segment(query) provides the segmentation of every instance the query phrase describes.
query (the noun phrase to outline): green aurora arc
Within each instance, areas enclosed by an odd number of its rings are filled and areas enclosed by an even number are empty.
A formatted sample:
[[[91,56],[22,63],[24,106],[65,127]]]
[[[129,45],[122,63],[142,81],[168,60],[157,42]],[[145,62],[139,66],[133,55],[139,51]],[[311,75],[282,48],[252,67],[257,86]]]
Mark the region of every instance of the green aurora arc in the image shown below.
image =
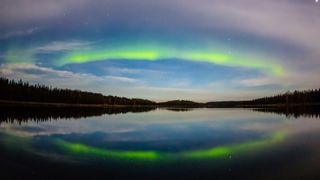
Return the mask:
[[[59,57],[53,59],[48,63],[56,67],[60,67],[69,64],[79,64],[97,61],[112,60],[128,60],[151,61],[171,59],[176,59],[194,62],[202,62],[231,67],[237,67],[255,69],[264,73],[279,77],[280,76],[284,75],[284,70],[283,66],[270,57],[267,59],[257,56],[249,57],[237,54],[224,53],[226,52],[221,49],[225,46],[214,45],[194,47],[191,48],[187,46],[176,48],[179,46],[168,43],[157,44],[146,41],[145,42],[116,44],[112,41],[109,46],[105,42],[101,45],[95,45],[79,50],[61,51]],[[21,62],[28,63],[36,63],[38,60],[37,55],[43,53],[35,48],[25,48],[13,46],[7,50],[3,56],[6,63],[17,63]],[[33,46],[41,47],[41,43]],[[188,45],[190,42],[186,42]]]
[[[283,141],[285,137],[285,132],[276,132],[269,137],[265,139],[255,140],[247,142],[236,144],[221,146],[214,147],[207,149],[186,151],[174,153],[169,153],[154,151],[128,151],[114,150],[110,150],[89,146],[84,144],[76,143],[72,143],[61,140],[56,140],[55,143],[58,147],[65,151],[75,155],[79,155],[92,156],[102,158],[109,158],[127,160],[153,161],[157,160],[170,160],[179,158],[188,159],[193,159],[216,158],[225,158],[232,155],[253,151],[257,151],[265,148],[279,143]]]
[[[188,50],[184,49],[174,50],[174,48],[167,48],[133,47],[135,48],[129,47],[131,48],[109,48],[97,50],[75,51],[68,53],[60,59],[56,60],[54,64],[56,66],[62,66],[67,64],[76,63],[85,63],[94,61],[111,60],[121,59],[126,60],[140,60],[151,61],[169,59],[178,59],[187,61],[198,62],[205,62],[224,66],[250,68],[259,70],[265,73],[270,74],[276,76],[282,76],[284,73],[283,67],[280,65],[272,62],[246,58],[239,56],[235,56],[227,54],[220,53],[216,53],[208,50],[204,51],[198,50]]]

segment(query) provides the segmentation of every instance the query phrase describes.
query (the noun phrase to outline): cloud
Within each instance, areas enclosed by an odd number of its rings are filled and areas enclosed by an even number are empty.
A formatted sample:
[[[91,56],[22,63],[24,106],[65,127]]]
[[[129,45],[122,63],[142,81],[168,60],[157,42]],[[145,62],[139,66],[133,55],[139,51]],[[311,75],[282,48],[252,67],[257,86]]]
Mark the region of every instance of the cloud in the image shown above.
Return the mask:
[[[40,29],[39,27],[33,27],[28,29],[22,30],[18,30],[5,33],[4,34],[0,36],[0,39],[5,39],[14,37],[21,36],[30,35],[34,33]]]
[[[125,82],[130,83],[135,83],[139,81],[136,79],[126,77],[116,76],[105,76],[105,78],[113,81]]]
[[[12,79],[22,79],[33,84],[37,83],[49,85],[53,87],[77,89],[106,94],[129,97],[133,98],[134,97],[145,98],[158,101],[165,101],[175,99],[185,99],[205,102],[217,100],[239,100],[250,99],[254,97],[259,97],[267,95],[265,94],[271,95],[275,93],[273,90],[256,92],[252,91],[237,89],[238,90],[227,88],[231,84],[219,84],[219,87],[215,88],[205,88],[181,87],[173,85],[163,86],[152,86],[139,79],[136,79],[123,76],[97,76],[86,73],[78,73],[62,70],[58,70],[46,67],[42,67],[38,65],[28,64],[21,64],[4,64],[0,65],[0,76]],[[270,82],[268,80],[260,80],[264,83],[260,83],[259,79],[255,80],[251,79],[242,81],[249,84],[256,82],[255,86]]]
[[[45,84],[65,87],[76,88],[76,87],[81,88],[90,89],[90,85],[97,86],[97,84],[103,84],[107,85],[121,83],[139,83],[141,80],[120,76],[96,76],[91,74],[83,73],[76,73],[68,71],[62,70],[56,70],[51,68],[38,66],[39,65],[20,63],[22,64],[2,64],[0,67],[0,76],[6,77],[12,79],[21,79],[37,83],[43,83]]]
[[[284,84],[285,83],[283,79],[271,77],[259,77],[255,78],[245,79],[240,80],[236,80],[240,85],[248,87],[259,86],[276,85]]]
[[[253,0],[224,1],[222,2],[217,0],[209,1],[205,0],[200,6],[198,1],[193,1],[190,3],[183,3],[184,9],[194,15],[196,14],[195,20],[199,20],[199,23],[194,23],[199,26],[205,28],[209,31],[217,28],[223,29],[229,32],[231,37],[233,36],[233,32],[243,34],[251,39],[259,39],[266,42],[271,41],[275,46],[281,42],[285,43],[288,46],[296,47],[296,51],[305,52],[305,55],[309,62],[314,61],[318,61],[320,46],[318,42],[320,41],[320,36],[318,35],[318,29],[320,29],[320,22],[318,18],[320,15],[319,6],[312,1],[296,0],[298,1],[286,0],[279,1],[277,0],[271,0],[260,2]],[[299,63],[300,61],[300,57],[296,59],[287,59],[285,63],[289,66],[293,66],[292,61]],[[281,52],[285,54],[286,53],[295,53],[294,52]],[[270,45],[267,50],[273,49]]]
[[[0,10],[0,25],[6,25],[7,23],[18,24],[24,22],[28,22],[32,23],[37,20],[45,22],[55,22],[58,20],[64,22],[66,27],[75,26],[72,22],[81,23],[85,20],[89,20],[96,25],[122,22],[121,24],[130,28],[140,27],[144,25],[148,27],[155,27],[163,29],[191,31],[196,29],[203,33],[202,29],[211,33],[218,29],[238,32],[242,31],[248,34],[253,34],[262,37],[266,37],[289,41],[299,46],[301,45],[318,49],[320,48],[317,42],[319,42],[318,30],[320,26],[318,19],[319,15],[319,6],[313,1],[298,0],[294,1],[290,0],[269,0],[262,3],[252,0],[225,1],[217,0],[166,0],[160,1],[138,0],[125,0],[121,1],[113,0],[96,0],[94,3],[89,0],[66,0],[62,1],[52,0],[26,0],[20,1],[2,0]],[[69,13],[68,19],[64,16]]]
[[[165,74],[168,72],[158,70],[148,69],[131,68],[127,68],[111,67],[107,67],[103,68],[105,71],[111,74],[126,74],[143,75],[160,75]]]
[[[309,70],[308,72],[302,73],[292,73],[282,77],[265,76],[261,76],[252,78],[243,78],[245,79],[234,78],[231,83],[237,86],[237,87],[252,88],[256,87],[273,86],[277,86],[277,90],[281,90],[284,92],[290,90],[299,90],[314,89],[319,88],[320,84],[320,80],[318,78],[314,78],[318,72],[317,70]]]
[[[19,79],[31,80],[34,79],[43,79],[47,78],[52,79],[70,79],[74,81],[77,80],[99,80],[99,77],[94,76],[89,74],[79,73],[75,73],[68,71],[60,70],[56,70],[51,68],[38,66],[38,65],[22,63],[17,63],[19,64],[2,64],[0,67],[0,75],[8,78]]]
[[[84,7],[84,3],[89,1],[87,0],[66,0],[62,1],[50,0],[28,0],[18,1],[6,0],[2,0],[0,8],[0,24],[13,25],[18,23],[29,22],[33,22],[41,20],[45,21],[51,18],[58,17],[62,17],[64,13],[65,13],[71,10],[76,10],[80,7]]]
[[[90,49],[92,44],[97,43],[92,41],[70,40],[67,40],[63,41],[54,41],[46,43],[44,43],[44,45],[32,47],[10,47],[2,54],[0,54],[0,58],[2,58],[8,63],[27,62],[31,62],[35,63],[37,60],[36,56],[43,53],[51,54],[52,53],[63,53],[67,51],[81,50]]]
[[[258,40],[260,44],[269,43],[266,48],[262,53],[268,56],[272,59],[273,54],[268,53],[280,44],[284,46],[294,47],[299,53],[303,53],[303,57],[291,58],[286,59],[290,54],[294,54],[296,51],[289,52],[275,60],[284,61],[285,65],[296,67],[290,62],[294,61],[302,66],[300,59],[304,58],[314,62],[318,61],[320,49],[318,31],[320,27],[320,22],[318,18],[320,14],[319,7],[314,1],[294,0],[269,0],[262,3],[252,0],[225,1],[217,0],[166,0],[160,1],[138,0],[125,0],[121,1],[113,0],[97,0],[93,2],[88,0],[67,0],[63,1],[49,0],[30,0],[18,1],[4,0],[0,9],[0,26],[9,27],[6,23],[19,24],[23,22],[32,24],[37,20],[42,20],[39,22],[51,24],[52,29],[58,30],[57,35],[61,35],[61,29],[64,33],[68,32],[74,35],[74,31],[79,32],[84,28],[89,36],[99,34],[104,36],[108,36],[109,31],[114,32],[115,30],[139,37],[139,32],[143,32],[143,36],[154,33],[158,34],[156,29],[161,31],[161,35],[167,33],[176,36],[177,32],[180,34],[189,34],[191,38],[203,39],[202,44],[207,43],[209,38],[213,41],[221,35],[229,34],[230,39],[237,39],[236,36],[249,44],[244,43],[237,47],[231,48],[234,50],[240,49],[245,46],[250,46],[248,54],[254,53],[259,48],[253,47]],[[93,24],[91,29],[81,24],[86,20]],[[238,43],[231,40],[230,43]],[[67,17],[63,16],[68,13]],[[130,32],[135,29],[137,31]]]
[[[275,92],[262,91],[264,92],[255,92],[244,90],[237,90],[229,89],[222,92],[218,90],[213,89],[193,88],[171,87],[162,87],[150,86],[132,85],[134,86],[118,87],[114,86],[109,88],[108,91],[112,94],[124,96],[129,97],[136,97],[149,99],[160,102],[165,101],[178,99],[183,100],[190,100],[202,102],[214,101],[231,100],[242,100],[251,99],[254,97],[261,97],[267,95],[271,95]]]
[[[40,47],[35,48],[34,50],[39,53],[40,52],[50,52],[63,51],[80,50],[86,49],[90,47],[89,46],[93,44],[93,42],[84,41],[76,40],[70,40],[68,41],[54,41]]]
[[[116,45],[120,50],[127,42],[129,50],[140,50],[139,45],[145,45],[150,50],[152,46],[165,45],[159,49],[168,47],[170,54],[175,48],[179,56],[182,49],[191,50],[205,50],[209,52],[227,54],[234,58],[233,64],[246,62],[247,66],[257,66],[261,60],[268,67],[273,64],[281,66],[285,70],[284,77],[270,77],[270,75],[252,74],[244,68],[238,73],[228,75],[228,72],[219,74],[208,72],[203,73],[201,77],[195,75],[195,66],[184,69],[179,69],[175,72],[167,70],[166,78],[161,79],[161,72],[145,69],[141,66],[131,65],[136,62],[125,62],[130,66],[134,66],[142,69],[124,68],[106,68],[107,76],[98,76],[90,74],[70,72],[76,69],[80,71],[87,68],[85,72],[97,71],[97,67],[84,65],[66,72],[42,66],[26,69],[1,66],[1,72],[9,76],[33,79],[49,84],[53,83],[58,86],[99,90],[117,94],[142,97],[184,98],[202,99],[206,97],[214,99],[226,99],[256,96],[267,91],[260,87],[272,86],[274,91],[280,92],[289,88],[305,89],[319,87],[320,83],[318,76],[320,68],[320,37],[319,4],[311,0],[269,0],[261,2],[254,0],[223,1],[219,0],[164,0],[160,1],[140,0],[67,0],[63,1],[51,0],[26,0],[20,1],[2,0],[0,8],[0,32],[5,32],[0,35],[0,58],[8,63],[24,62],[41,63],[52,66],[56,60],[64,56],[66,51],[79,51],[79,55],[83,57],[83,50],[89,49],[93,50],[93,56],[97,52],[105,54]],[[31,34],[30,42],[21,40],[9,41],[11,37],[18,37]],[[31,27],[39,27],[40,23],[46,27],[47,32],[36,33],[39,29],[28,28],[24,29],[20,26]],[[183,80],[178,74],[185,71],[192,83]],[[186,91],[180,88],[170,90],[165,88],[173,88],[179,86],[193,91]],[[96,39],[103,39],[103,44],[94,44]],[[195,81],[204,84],[195,87]],[[241,92],[236,88],[244,89],[249,92]],[[240,71],[237,67],[232,66],[234,71]],[[213,76],[221,77],[218,82]],[[152,65],[159,67],[159,62]],[[178,66],[173,63],[167,66]],[[266,72],[272,72],[267,67]],[[235,88],[237,92],[229,89]],[[129,82],[131,87],[126,87]],[[44,55],[40,53],[49,53]]]

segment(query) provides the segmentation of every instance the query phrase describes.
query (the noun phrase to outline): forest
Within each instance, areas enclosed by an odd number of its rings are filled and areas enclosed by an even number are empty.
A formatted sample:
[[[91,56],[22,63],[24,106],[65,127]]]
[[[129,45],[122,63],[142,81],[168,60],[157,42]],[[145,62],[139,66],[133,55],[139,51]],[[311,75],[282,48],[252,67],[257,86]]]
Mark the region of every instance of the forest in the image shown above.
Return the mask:
[[[38,84],[32,85],[28,83],[21,80],[17,81],[11,80],[4,78],[0,78],[0,100],[19,101],[33,102],[54,103],[81,104],[93,104],[116,105],[155,105],[156,103],[152,101],[143,99],[133,98],[132,99],[123,97],[112,96],[110,95],[106,96],[102,94],[84,91],[76,90],[64,89],[54,88],[43,85]]]
[[[300,105],[320,105],[320,89],[311,89],[313,90],[296,91],[298,90],[291,92],[289,91],[285,93],[267,97],[259,98],[251,100],[243,101],[230,101],[210,102],[206,103],[206,106],[213,107],[245,107],[250,106],[248,107],[263,106],[271,106],[269,105],[278,106]]]
[[[15,101],[31,102],[54,103],[79,104],[90,104],[113,105],[120,105],[137,106],[141,105],[152,106],[161,106],[196,107],[248,107],[275,105],[305,105],[320,104],[320,89],[316,89],[300,91],[287,92],[282,94],[245,101],[216,101],[204,103],[200,103],[187,100],[175,100],[156,103],[156,102],[144,99],[120,97],[110,95],[106,96],[100,93],[96,93],[84,91],[67,89],[54,88],[38,84],[32,85],[21,80],[17,81],[4,78],[0,78],[0,100]]]

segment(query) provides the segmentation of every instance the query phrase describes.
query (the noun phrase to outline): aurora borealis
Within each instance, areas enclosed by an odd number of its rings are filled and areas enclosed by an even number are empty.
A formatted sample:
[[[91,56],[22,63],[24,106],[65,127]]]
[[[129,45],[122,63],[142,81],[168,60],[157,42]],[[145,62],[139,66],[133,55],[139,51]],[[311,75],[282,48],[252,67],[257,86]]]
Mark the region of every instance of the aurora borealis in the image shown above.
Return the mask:
[[[98,0],[94,1],[84,0],[75,1],[33,0],[18,1],[2,0],[0,10],[0,75],[12,79],[17,79],[59,87],[85,90],[121,96],[145,98],[157,101],[176,99],[187,99],[199,101],[249,99],[284,92],[288,90],[318,88],[320,83],[317,77],[320,67],[319,61],[320,55],[319,37],[320,22],[318,18],[320,14],[319,4],[312,0],[281,1],[273,0],[261,3],[254,0],[241,0],[234,3],[220,0],[187,1],[177,0],[152,1],[146,0]]]
[[[276,132],[268,138],[260,140],[256,140],[249,142],[242,143],[209,148],[207,149],[195,150],[183,152],[169,153],[153,151],[129,151],[109,150],[93,147],[88,146],[84,144],[76,143],[71,143],[60,140],[56,140],[55,144],[66,152],[70,152],[75,155],[94,156],[101,158],[111,158],[122,159],[127,160],[128,159],[148,161],[153,160],[159,160],[157,161],[166,160],[173,160],[178,158],[195,159],[221,158],[225,158],[231,155],[238,155],[241,153],[248,153],[252,151],[257,151],[277,144],[284,140],[286,134],[282,132]]]
[[[78,52],[72,53],[59,61],[61,62],[56,64],[59,66],[72,63],[84,63],[92,61],[105,60],[114,59],[137,60],[152,60],[150,61],[165,59],[181,59],[187,61],[205,62],[218,65],[238,67],[244,67],[256,69],[260,70],[266,73],[270,73],[272,75],[279,76],[283,75],[283,68],[279,65],[257,60],[251,60],[237,57],[237,58],[224,54],[213,53],[207,52],[192,52],[192,50],[182,51],[173,51],[171,47],[166,50],[158,51],[162,48],[154,48],[158,50],[138,50],[134,49],[130,50],[122,49],[113,50],[107,49],[103,50],[100,52]]]

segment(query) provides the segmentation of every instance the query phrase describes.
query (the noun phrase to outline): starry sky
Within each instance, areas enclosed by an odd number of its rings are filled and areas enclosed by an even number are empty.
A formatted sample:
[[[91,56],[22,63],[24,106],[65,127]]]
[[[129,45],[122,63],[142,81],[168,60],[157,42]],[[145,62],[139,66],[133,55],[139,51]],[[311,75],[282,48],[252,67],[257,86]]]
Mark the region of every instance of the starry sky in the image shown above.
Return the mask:
[[[120,96],[145,98],[157,101],[176,99],[186,99],[205,102],[219,100],[241,100],[276,94],[296,89],[300,90],[320,87],[320,3],[314,0],[268,0],[264,1],[252,0],[160,0],[4,0],[0,0],[0,76],[12,79],[20,79],[33,83],[40,83],[56,87],[78,89]]]

